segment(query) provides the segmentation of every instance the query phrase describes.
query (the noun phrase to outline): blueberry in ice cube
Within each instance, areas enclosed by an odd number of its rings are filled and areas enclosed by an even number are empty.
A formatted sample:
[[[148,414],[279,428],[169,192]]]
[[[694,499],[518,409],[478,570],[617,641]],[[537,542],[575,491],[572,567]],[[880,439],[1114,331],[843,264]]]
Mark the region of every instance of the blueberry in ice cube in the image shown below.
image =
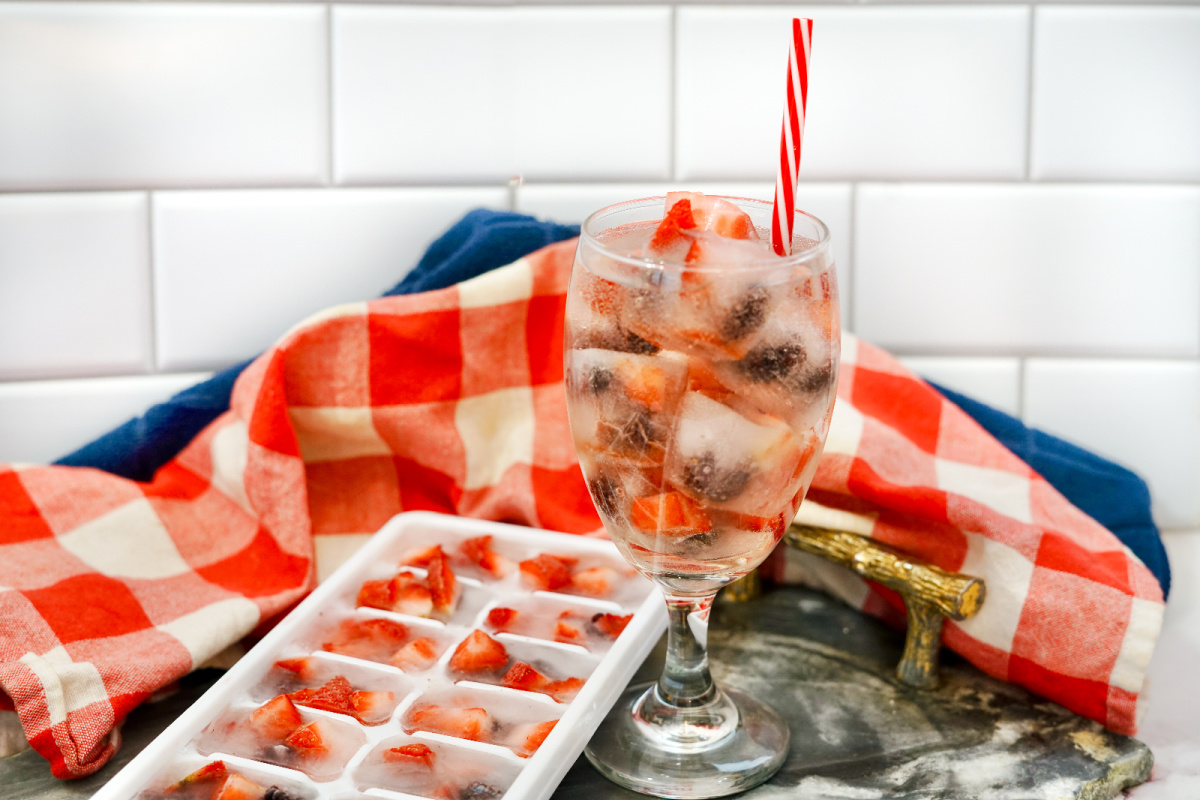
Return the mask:
[[[277,786],[271,786],[264,793],[262,800],[301,800],[297,796],[286,791]]]
[[[789,375],[795,367],[803,363],[806,357],[805,349],[799,343],[787,343],[779,345],[759,347],[752,350],[738,363],[740,371],[751,381],[757,383],[766,383],[781,380]]]
[[[493,786],[486,784],[481,781],[475,781],[461,791],[459,796],[461,800],[492,800],[501,796],[503,792],[499,789]]]
[[[766,317],[766,311],[769,297],[765,287],[754,287],[740,298],[730,309],[721,324],[720,334],[727,340],[735,341],[743,338],[761,327]]]
[[[601,367],[596,367],[590,371],[587,377],[587,388],[593,394],[601,394],[611,386],[615,374],[609,369]]]
[[[607,517],[614,518],[620,515],[620,500],[624,493],[623,489],[608,476],[602,475],[588,482],[588,488],[595,504]]]
[[[741,465],[733,467],[718,465],[716,455],[710,450],[697,457],[690,459],[684,466],[684,486],[695,495],[715,503],[724,503],[734,498],[744,491],[751,476],[751,471]]]
[[[815,367],[803,374],[799,379],[799,388],[806,392],[813,393],[820,391],[827,387],[831,380],[832,376],[832,370],[830,364],[826,363]]]

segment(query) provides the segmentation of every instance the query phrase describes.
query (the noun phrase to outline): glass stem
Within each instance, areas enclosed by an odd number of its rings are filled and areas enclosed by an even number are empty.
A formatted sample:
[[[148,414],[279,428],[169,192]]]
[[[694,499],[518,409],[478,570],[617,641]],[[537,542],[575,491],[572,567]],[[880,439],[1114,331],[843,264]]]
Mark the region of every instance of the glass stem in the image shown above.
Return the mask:
[[[664,669],[657,686],[660,699],[669,705],[684,708],[704,705],[711,702],[718,694],[709,672],[706,635],[702,639],[698,639],[689,623],[689,615],[695,613],[705,618],[705,625],[715,594],[701,597],[685,597],[665,595],[669,618],[666,660]]]

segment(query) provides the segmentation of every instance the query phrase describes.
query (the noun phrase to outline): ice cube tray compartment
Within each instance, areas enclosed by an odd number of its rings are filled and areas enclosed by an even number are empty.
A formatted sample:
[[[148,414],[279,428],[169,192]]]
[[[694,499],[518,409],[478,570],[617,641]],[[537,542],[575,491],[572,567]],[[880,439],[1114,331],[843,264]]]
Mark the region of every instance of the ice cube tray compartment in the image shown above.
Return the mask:
[[[206,764],[219,759],[263,791],[273,784],[287,794],[270,800],[347,800],[456,797],[466,790],[516,800],[547,798],[664,628],[663,603],[651,584],[631,570],[607,541],[415,511],[395,517],[97,795],[95,800],[130,800],[164,796],[165,789]],[[421,617],[357,604],[362,584],[407,570],[425,582],[430,564],[403,564],[440,545],[460,590],[455,607]],[[501,656],[479,670],[454,669],[454,655],[476,631],[500,647]],[[543,572],[520,568],[544,555],[556,558],[578,582],[546,584]],[[250,722],[260,708],[305,691],[276,720],[283,732]],[[503,629],[488,622],[490,612],[506,607],[526,616],[524,628]],[[399,652],[422,641],[427,660],[414,667]],[[173,800],[215,800],[192,786],[188,793],[166,793]],[[615,636],[598,629],[593,620],[627,626]]]

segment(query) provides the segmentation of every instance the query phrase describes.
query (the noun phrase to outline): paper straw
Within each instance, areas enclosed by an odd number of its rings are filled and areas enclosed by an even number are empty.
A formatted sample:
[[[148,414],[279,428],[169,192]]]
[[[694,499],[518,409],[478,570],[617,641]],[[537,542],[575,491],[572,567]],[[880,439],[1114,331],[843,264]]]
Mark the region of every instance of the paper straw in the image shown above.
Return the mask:
[[[795,192],[797,185],[808,90],[808,72],[813,20],[796,18],[792,22],[792,40],[789,52],[787,83],[787,100],[781,139],[779,167],[774,202],[771,241],[775,253],[782,255],[790,254],[795,207]]]

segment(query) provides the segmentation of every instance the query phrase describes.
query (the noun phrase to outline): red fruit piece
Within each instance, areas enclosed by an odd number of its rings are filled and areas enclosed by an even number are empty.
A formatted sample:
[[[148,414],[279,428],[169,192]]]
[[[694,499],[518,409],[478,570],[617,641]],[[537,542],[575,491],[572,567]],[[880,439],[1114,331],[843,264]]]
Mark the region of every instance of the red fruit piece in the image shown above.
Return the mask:
[[[417,548],[409,551],[401,558],[400,563],[406,566],[414,566],[425,567],[429,565],[435,556],[443,552],[440,545],[435,545],[423,548]]]
[[[423,581],[411,572],[403,571],[388,580],[378,580],[366,581],[360,589],[357,599],[357,605],[376,608],[417,616],[428,616],[433,608],[432,595]]]
[[[281,742],[303,724],[303,720],[293,700],[287,695],[280,695],[268,701],[262,706],[250,714],[249,723],[262,737],[272,742]]]
[[[671,205],[666,215],[655,231],[648,245],[649,250],[656,253],[662,253],[670,248],[680,246],[688,241],[688,237],[683,231],[697,228],[696,222],[692,212],[692,205],[689,199],[683,198]]]
[[[332,678],[321,687],[301,689],[290,694],[291,699],[298,705],[325,710],[337,713],[352,714],[351,696],[354,690],[351,684],[344,676],[339,675]]]
[[[610,595],[620,579],[620,575],[617,570],[611,567],[600,566],[578,571],[572,575],[571,584],[574,589],[584,594],[595,597],[606,597]]]
[[[205,765],[181,779],[167,789],[168,793],[182,790],[187,787],[208,783],[216,784],[225,780],[230,773],[224,761],[218,760]]]
[[[520,562],[519,566],[522,578],[532,587],[538,590],[553,591],[569,585],[571,580],[570,564],[567,560],[547,554],[541,554],[534,558]]]
[[[399,764],[405,766],[422,768],[429,771],[433,769],[435,758],[435,752],[425,744],[410,744],[387,749],[381,754],[384,762],[392,764]]]
[[[689,192],[671,192],[666,195],[666,205],[670,207],[684,199],[689,200],[693,216],[697,229],[711,231],[727,238],[756,240],[760,237],[750,217],[733,203],[717,197],[707,197],[701,193]]]
[[[491,727],[488,712],[482,708],[449,708],[433,705],[412,711],[410,722],[418,728],[474,741],[484,741],[485,731],[490,733]]]
[[[324,650],[354,657],[375,660],[387,658],[399,648],[410,635],[406,626],[393,620],[377,619],[360,620],[348,619],[341,622],[336,630],[332,632],[330,641],[321,644]]]
[[[316,720],[297,729],[284,740],[284,744],[290,748],[301,757],[307,759],[321,758],[328,754],[329,748],[325,740],[327,735],[331,733],[322,720]]]
[[[508,663],[508,655],[504,646],[480,630],[474,630],[464,641],[459,644],[450,660],[449,665],[452,670],[465,673],[493,672],[503,668]]]
[[[354,691],[349,698],[349,703],[354,717],[364,724],[370,725],[385,722],[389,716],[394,703],[394,696],[392,692],[384,691]]]
[[[524,662],[516,662],[508,671],[502,679],[502,685],[510,688],[528,691],[541,692],[553,682],[530,665]]]
[[[459,589],[456,577],[449,565],[446,557],[439,545],[428,564],[428,574],[427,581],[434,609],[443,612],[451,612],[458,601]]]
[[[571,612],[564,612],[556,622],[555,631],[555,641],[576,644],[582,643],[585,639],[584,631],[575,619],[571,618]]]
[[[678,491],[634,499],[630,509],[630,521],[637,529],[648,532],[677,532],[681,535],[688,535],[706,532],[712,529],[712,523],[706,511],[693,500]]]
[[[591,624],[597,631],[603,635],[611,638],[615,638],[619,636],[632,619],[632,615],[626,615],[622,616],[609,613],[598,613],[591,619]]]
[[[230,773],[212,800],[260,800],[264,794],[263,788],[246,778],[236,773]]]
[[[626,361],[618,369],[625,394],[631,399],[645,406],[652,412],[661,412],[665,405],[667,390],[667,375],[662,369]]]
[[[389,663],[407,672],[413,672],[428,669],[436,660],[439,654],[437,644],[433,639],[426,637],[421,637],[407,644],[393,655]]]
[[[570,702],[583,686],[585,682],[581,679],[576,677],[572,677],[558,681],[553,681],[543,689],[543,692],[549,695],[560,702]]]
[[[497,607],[490,610],[487,619],[488,624],[498,630],[503,630],[509,627],[518,614],[515,609],[504,607]]]
[[[531,753],[535,751],[540,747],[557,723],[556,719],[536,725],[528,735],[524,741],[522,746],[524,750]]]
[[[488,535],[465,540],[462,544],[461,548],[463,555],[468,559],[496,577],[503,577],[506,571],[506,566],[504,560],[492,550],[491,545],[492,536]]]
[[[308,679],[312,677],[315,671],[316,664],[309,657],[301,657],[300,658],[286,659],[275,662],[275,667],[291,672],[301,679]]]

